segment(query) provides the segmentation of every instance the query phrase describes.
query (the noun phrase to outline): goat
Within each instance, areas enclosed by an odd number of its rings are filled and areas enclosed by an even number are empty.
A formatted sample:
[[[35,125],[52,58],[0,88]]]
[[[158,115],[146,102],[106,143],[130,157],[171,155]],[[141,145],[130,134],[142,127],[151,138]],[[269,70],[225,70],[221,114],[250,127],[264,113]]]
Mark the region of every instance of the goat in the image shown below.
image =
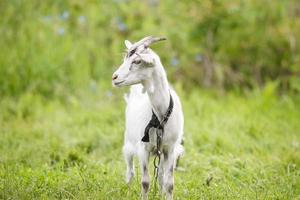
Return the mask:
[[[130,183],[134,175],[133,156],[136,155],[138,156],[142,173],[142,181],[141,186],[143,199],[148,199],[148,195],[150,186],[150,177],[148,171],[148,164],[150,155],[159,150],[162,152],[161,161],[158,167],[158,179],[160,188],[166,196],[168,200],[173,199],[174,177],[173,178],[174,167],[177,160],[182,155],[184,150],[181,144],[183,133],[184,118],[179,97],[176,93],[169,85],[167,78],[166,73],[158,55],[154,51],[149,48],[150,44],[166,39],[162,38],[149,36],[133,44],[129,41],[125,39],[125,45],[127,49],[127,53],[119,69],[113,73],[112,79],[112,83],[114,87],[131,86],[129,94],[125,95],[125,99],[127,103],[126,110],[126,126],[123,150],[124,157],[127,165],[126,178],[126,183]],[[155,134],[156,128],[150,128],[149,135],[149,142],[145,142],[141,141],[144,135],[145,129],[151,118],[155,114],[160,123],[169,107],[171,100],[174,105],[172,112],[164,127],[161,145],[161,149],[156,149],[157,135]]]

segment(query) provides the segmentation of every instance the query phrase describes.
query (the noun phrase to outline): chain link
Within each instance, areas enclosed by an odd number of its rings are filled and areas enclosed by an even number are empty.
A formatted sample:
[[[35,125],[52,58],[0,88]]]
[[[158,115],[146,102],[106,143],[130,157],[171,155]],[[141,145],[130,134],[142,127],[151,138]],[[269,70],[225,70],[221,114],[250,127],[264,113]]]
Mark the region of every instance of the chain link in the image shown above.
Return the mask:
[[[156,154],[154,158],[154,164],[153,162],[154,166],[154,195],[156,194],[157,186],[157,182],[159,170],[159,166],[161,161],[161,145],[163,133],[163,127],[160,126],[160,127],[156,129],[156,134],[157,138],[156,143]]]

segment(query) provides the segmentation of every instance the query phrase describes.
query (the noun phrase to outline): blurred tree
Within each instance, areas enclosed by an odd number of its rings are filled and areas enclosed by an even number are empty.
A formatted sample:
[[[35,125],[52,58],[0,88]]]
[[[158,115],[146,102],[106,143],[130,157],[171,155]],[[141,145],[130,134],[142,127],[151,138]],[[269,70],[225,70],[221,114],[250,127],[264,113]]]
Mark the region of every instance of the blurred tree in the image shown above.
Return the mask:
[[[0,62],[0,95],[10,95],[17,96],[28,90],[37,92],[47,96],[63,95],[95,82],[99,82],[105,87],[110,87],[110,77],[112,72],[120,63],[124,49],[123,40],[128,39],[135,41],[147,35],[164,35],[169,38],[169,42],[153,47],[160,54],[171,80],[181,82],[187,87],[213,87],[222,89],[262,87],[266,82],[277,80],[282,90],[290,90],[299,92],[300,60],[300,51],[298,42],[300,38],[300,2],[296,0],[234,0],[230,1],[216,0],[186,1],[175,2],[171,0],[160,1],[116,0],[112,1],[94,0],[86,2],[77,0],[61,1],[43,1],[5,0],[0,2],[1,45]]]

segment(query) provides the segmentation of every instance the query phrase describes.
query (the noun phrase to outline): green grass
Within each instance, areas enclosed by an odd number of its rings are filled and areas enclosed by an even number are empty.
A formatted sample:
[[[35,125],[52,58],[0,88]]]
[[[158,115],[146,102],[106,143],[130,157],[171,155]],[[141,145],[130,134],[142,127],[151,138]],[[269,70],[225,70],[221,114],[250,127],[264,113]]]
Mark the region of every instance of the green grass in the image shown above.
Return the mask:
[[[139,170],[130,188],[124,182],[125,165],[121,153],[124,125],[124,110],[125,104],[122,98],[122,91],[115,91],[111,92],[96,88],[96,91],[90,90],[62,99],[50,99],[31,93],[27,93],[16,99],[8,97],[2,98],[0,102],[0,195],[2,199],[138,199],[140,194],[140,174]],[[175,172],[175,199],[300,199],[300,99],[296,96],[292,97],[285,95],[277,97],[268,86],[264,91],[258,91],[242,96],[230,93],[221,95],[199,90],[195,90],[188,94],[179,92],[183,102],[185,117],[185,143],[186,153],[180,164],[186,170]],[[213,178],[208,186],[205,181],[211,176]],[[151,191],[150,197],[154,196]]]
[[[277,0],[223,1],[219,0],[183,1],[163,0],[156,4],[152,1],[122,0],[106,1],[96,0],[88,1],[70,0],[64,1],[42,0],[5,0],[0,2],[0,124],[0,199],[138,199],[140,194],[140,174],[138,174],[130,188],[124,183],[125,164],[121,154],[123,140],[125,104],[122,95],[125,90],[109,90],[111,75],[121,63],[125,39],[136,41],[148,35],[166,36],[169,41],[153,47],[160,57],[166,69],[170,81],[178,83],[176,87],[183,101],[185,117],[185,156],[181,161],[181,167],[186,170],[176,172],[175,199],[300,199],[300,78],[300,45],[299,0]],[[204,91],[198,88],[211,85],[216,92]],[[249,89],[254,91],[242,95],[233,93],[240,90],[244,92]],[[227,94],[216,94],[224,90]],[[278,96],[275,91],[285,93]],[[256,87],[265,88],[255,91]],[[211,178],[210,185],[205,183]]]

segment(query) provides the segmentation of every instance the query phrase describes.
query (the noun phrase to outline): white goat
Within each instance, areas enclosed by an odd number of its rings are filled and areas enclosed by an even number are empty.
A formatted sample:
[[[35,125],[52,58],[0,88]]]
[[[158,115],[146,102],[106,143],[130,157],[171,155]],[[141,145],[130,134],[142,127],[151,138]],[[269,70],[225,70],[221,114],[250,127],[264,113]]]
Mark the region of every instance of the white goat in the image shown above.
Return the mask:
[[[148,167],[149,157],[151,153],[157,152],[157,137],[155,128],[150,128],[149,134],[150,138],[150,142],[145,142],[141,141],[144,135],[145,129],[151,119],[152,111],[157,117],[160,123],[161,122],[170,106],[171,97],[174,105],[170,116],[165,124],[162,138],[160,151],[162,152],[161,159],[158,170],[158,177],[160,188],[166,195],[167,199],[173,199],[173,194],[174,180],[173,173],[175,164],[177,160],[183,153],[183,148],[181,144],[183,133],[183,128],[184,120],[180,101],[175,91],[169,86],[165,70],[161,63],[159,56],[149,48],[149,44],[165,39],[163,38],[156,38],[149,36],[133,44],[127,40],[124,41],[127,49],[127,54],[124,58],[123,64],[119,68],[112,76],[112,82],[114,86],[119,87],[132,85],[129,93],[124,97],[127,103],[126,112],[126,127],[123,151],[127,166],[126,178],[126,182],[130,183],[134,175],[133,156],[138,155],[142,173],[142,198],[147,200],[148,196],[150,179],[148,171]]]

